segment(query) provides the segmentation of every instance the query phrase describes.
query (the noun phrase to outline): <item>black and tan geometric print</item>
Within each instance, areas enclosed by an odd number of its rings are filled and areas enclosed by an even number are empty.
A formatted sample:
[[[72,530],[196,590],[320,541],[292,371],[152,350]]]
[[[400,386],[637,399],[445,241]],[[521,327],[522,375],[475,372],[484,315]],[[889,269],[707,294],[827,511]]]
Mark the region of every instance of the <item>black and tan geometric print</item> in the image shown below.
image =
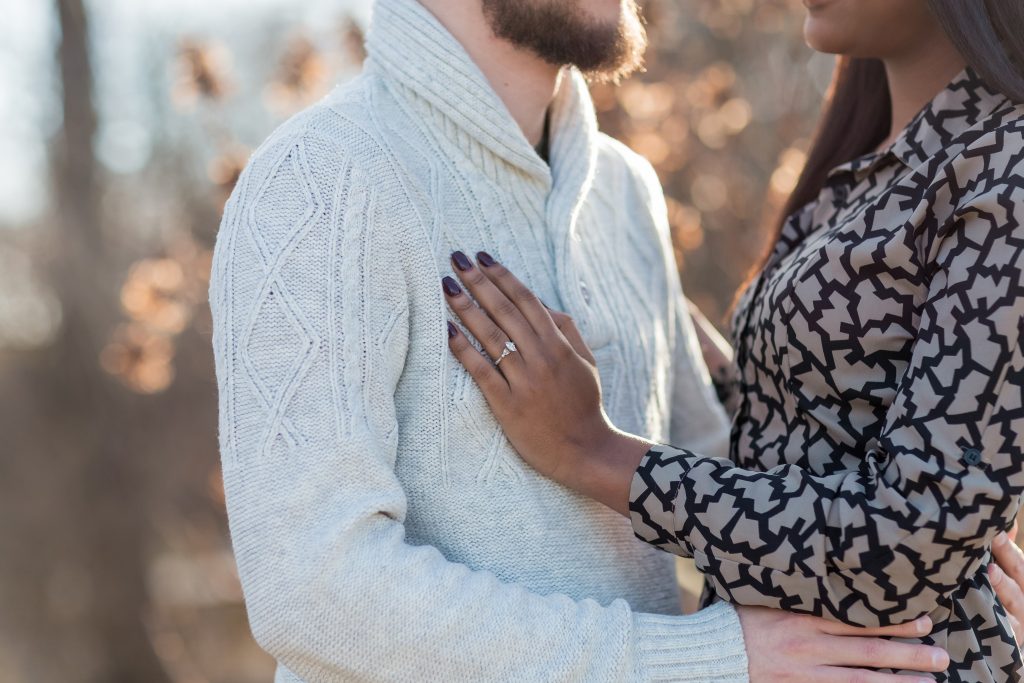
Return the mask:
[[[818,199],[791,217],[765,270],[742,297],[733,321],[740,394],[729,461],[707,458],[683,449],[659,446],[646,455],[634,478],[631,499],[632,522],[639,538],[675,553],[692,556],[706,576],[709,596],[747,605],[762,605],[824,616],[859,625],[887,625],[930,614],[937,626],[929,641],[948,649],[953,665],[939,680],[1002,683],[1022,681],[1021,658],[1007,619],[985,573],[993,537],[1013,523],[1024,487],[1024,111],[990,89],[969,68],[916,117],[892,146],[834,169]]]

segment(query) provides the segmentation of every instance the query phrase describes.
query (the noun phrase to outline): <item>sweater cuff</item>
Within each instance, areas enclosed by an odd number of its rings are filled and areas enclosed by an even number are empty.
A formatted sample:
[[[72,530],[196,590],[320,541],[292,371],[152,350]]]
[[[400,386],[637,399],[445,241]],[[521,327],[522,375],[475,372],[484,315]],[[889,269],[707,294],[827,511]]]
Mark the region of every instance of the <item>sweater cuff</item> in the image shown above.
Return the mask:
[[[669,446],[654,446],[641,460],[635,472],[631,483],[629,503],[631,525],[636,537],[649,544],[675,554],[689,556],[687,549],[677,536],[677,526],[675,515],[678,492],[689,468],[685,460],[689,453]]]
[[[637,650],[635,681],[691,681],[697,683],[748,683],[748,661],[738,614],[732,605],[721,602],[690,616],[683,617],[634,613],[635,642]]]

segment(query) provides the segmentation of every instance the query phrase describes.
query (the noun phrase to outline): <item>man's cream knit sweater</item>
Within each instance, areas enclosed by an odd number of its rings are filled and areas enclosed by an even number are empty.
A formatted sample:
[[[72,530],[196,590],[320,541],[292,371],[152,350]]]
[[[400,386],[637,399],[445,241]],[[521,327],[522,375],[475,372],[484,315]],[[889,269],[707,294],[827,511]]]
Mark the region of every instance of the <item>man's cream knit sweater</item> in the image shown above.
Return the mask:
[[[440,287],[452,250],[488,251],[526,280],[548,304],[573,314],[599,360],[608,411],[619,427],[706,453],[724,453],[728,427],[697,351],[671,256],[665,208],[656,176],[644,160],[598,132],[586,86],[579,74],[567,71],[552,111],[551,169],[536,154],[481,73],[452,37],[416,0],[379,0],[370,29],[366,73],[284,124],[254,154],[228,204],[216,245],[210,292],[220,404],[220,443],[231,533],[253,633],[279,663],[277,681],[746,681],[746,658],[736,612],[723,603],[692,617],[680,616],[672,557],[635,541],[628,520],[535,474],[511,449],[475,385],[447,349],[446,321],[451,318]]]

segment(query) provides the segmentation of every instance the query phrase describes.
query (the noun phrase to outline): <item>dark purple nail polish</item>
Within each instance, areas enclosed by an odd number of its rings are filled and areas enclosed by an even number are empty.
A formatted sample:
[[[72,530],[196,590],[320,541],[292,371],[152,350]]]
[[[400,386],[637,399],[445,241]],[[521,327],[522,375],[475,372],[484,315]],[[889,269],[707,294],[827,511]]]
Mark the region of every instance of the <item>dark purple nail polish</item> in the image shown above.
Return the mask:
[[[450,320],[447,324],[448,332],[448,337],[453,338],[457,336],[458,332],[457,328]]]
[[[495,259],[489,254],[486,252],[482,251],[477,253],[477,258],[480,264],[485,267],[491,267],[497,263]]]
[[[450,276],[445,276],[442,281],[443,289],[446,294],[451,297],[455,297],[462,293],[462,290],[458,283]]]
[[[451,256],[452,260],[456,266],[462,273],[470,270],[474,267],[472,262],[462,251],[456,251]]]

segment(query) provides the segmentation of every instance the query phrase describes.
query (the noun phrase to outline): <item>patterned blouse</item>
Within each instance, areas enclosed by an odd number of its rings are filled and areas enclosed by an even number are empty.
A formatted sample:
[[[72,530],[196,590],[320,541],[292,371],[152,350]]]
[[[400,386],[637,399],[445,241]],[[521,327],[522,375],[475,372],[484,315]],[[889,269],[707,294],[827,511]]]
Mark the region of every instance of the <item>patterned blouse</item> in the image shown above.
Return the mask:
[[[714,596],[742,605],[759,605],[824,616],[863,626],[898,624],[929,613],[937,627],[928,642],[947,648],[953,663],[943,681],[1004,683],[1023,680],[1021,657],[1004,611],[995,597],[986,572],[993,537],[1014,522],[1024,483],[1024,108],[993,92],[968,68],[924,109],[890,147],[835,168],[818,198],[791,217],[765,269],[740,301],[733,322],[741,394],[732,434],[731,461],[705,457],[683,449],[659,446],[647,454],[632,479],[631,520],[638,538],[676,554],[694,557]]]

